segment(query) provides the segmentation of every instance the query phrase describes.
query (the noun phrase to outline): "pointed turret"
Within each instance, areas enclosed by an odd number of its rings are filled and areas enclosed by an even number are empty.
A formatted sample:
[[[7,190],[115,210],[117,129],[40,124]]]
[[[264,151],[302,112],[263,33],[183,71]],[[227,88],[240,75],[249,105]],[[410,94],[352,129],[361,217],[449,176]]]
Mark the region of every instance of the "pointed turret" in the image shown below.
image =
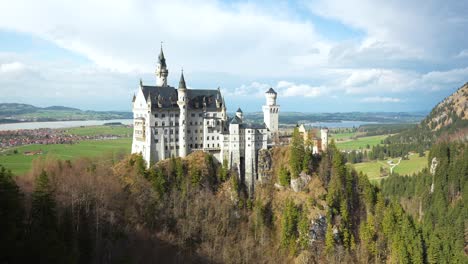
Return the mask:
[[[158,57],[158,63],[163,67],[167,67],[166,62],[164,55],[163,49],[162,46],[162,42],[161,44],[160,53]]]
[[[238,110],[236,112],[236,117],[238,117],[241,122],[239,123],[242,123],[243,117],[243,113],[241,109],[242,108],[238,108]]]
[[[168,71],[165,58],[162,47],[162,43],[161,45],[161,49],[158,58],[157,68],[155,73],[156,73],[157,80],[156,85],[159,86],[167,86],[167,81]]]
[[[179,85],[178,89],[181,90],[186,90],[187,88],[186,89],[186,84],[183,72],[183,70],[182,70],[180,79],[179,84]]]
[[[180,111],[179,116],[179,157],[185,157],[188,151],[187,136],[187,91],[184,75],[182,70],[178,89],[177,91],[178,95],[178,99],[177,103],[179,107]]]

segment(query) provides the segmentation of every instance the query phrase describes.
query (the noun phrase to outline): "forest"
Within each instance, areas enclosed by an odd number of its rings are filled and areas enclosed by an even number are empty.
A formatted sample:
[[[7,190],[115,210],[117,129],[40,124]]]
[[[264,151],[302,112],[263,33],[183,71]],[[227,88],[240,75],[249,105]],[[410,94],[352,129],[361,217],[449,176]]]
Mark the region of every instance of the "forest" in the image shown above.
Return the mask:
[[[255,196],[249,197],[236,172],[219,163],[209,154],[197,151],[184,159],[174,158],[162,161],[147,170],[141,155],[63,161],[52,159],[37,160],[29,174],[17,178],[4,168],[0,169],[0,263],[253,263],[467,263],[466,240],[467,199],[468,159],[466,143],[438,143],[431,146],[428,164],[435,156],[438,162],[434,176],[427,169],[414,177],[394,175],[383,181],[380,186],[372,185],[365,175],[359,174],[346,164],[346,157],[332,143],[322,157],[313,155],[297,131],[289,147],[278,147],[271,150],[273,165],[270,180],[256,186]],[[311,181],[305,190],[294,192],[289,186],[291,181],[300,177],[301,172],[311,175]]]

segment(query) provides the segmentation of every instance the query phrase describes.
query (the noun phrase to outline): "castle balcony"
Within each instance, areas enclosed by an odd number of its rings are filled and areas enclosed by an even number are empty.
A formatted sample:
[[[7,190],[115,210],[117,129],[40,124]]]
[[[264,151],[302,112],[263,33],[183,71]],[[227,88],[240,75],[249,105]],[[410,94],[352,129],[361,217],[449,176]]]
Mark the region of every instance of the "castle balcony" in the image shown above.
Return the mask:
[[[213,151],[220,151],[221,149],[221,147],[205,147],[204,146],[203,151],[208,151],[206,152]]]

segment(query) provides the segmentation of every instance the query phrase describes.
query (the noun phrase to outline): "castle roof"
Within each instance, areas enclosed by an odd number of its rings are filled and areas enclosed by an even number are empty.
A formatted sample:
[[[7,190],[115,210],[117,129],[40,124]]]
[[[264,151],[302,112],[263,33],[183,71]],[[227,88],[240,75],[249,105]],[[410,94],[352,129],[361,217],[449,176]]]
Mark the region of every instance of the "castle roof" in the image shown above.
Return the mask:
[[[178,91],[176,88],[169,86],[154,86],[142,85],[141,88],[146,100],[151,100],[153,108],[172,109],[179,109],[179,106],[177,105],[178,95]],[[217,111],[222,109],[220,108],[218,109],[216,105],[216,99],[218,95],[221,96],[219,90],[215,89],[212,90],[208,89],[187,89],[186,92],[188,103],[188,109],[205,109],[209,111]]]
[[[187,89],[186,86],[185,80],[184,78],[183,71],[182,71],[179,83],[179,85],[178,89],[185,89],[183,90]]]
[[[265,93],[272,93],[277,94],[275,90],[272,88],[271,88]]]
[[[231,119],[230,124],[241,124],[242,122],[242,120],[237,116],[235,116]]]
[[[242,108],[237,108],[239,109],[235,112],[242,113],[243,113],[241,109]]]
[[[158,61],[162,68],[163,67],[167,67],[166,65],[166,61],[164,55],[162,47],[162,44],[161,46],[160,53],[158,57]]]
[[[240,125],[240,127],[246,129],[246,128],[249,129],[265,129],[267,128],[265,124],[266,123],[261,124],[253,123],[244,123]]]

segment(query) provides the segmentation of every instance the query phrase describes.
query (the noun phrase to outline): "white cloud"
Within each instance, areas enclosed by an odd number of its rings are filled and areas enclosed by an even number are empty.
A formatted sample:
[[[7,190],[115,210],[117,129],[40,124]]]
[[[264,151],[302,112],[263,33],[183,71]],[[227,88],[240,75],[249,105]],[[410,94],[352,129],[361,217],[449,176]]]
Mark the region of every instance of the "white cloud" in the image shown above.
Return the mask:
[[[311,11],[316,14],[338,20],[345,24],[364,31],[369,42],[370,46],[364,42],[361,48],[368,48],[376,44],[391,48],[401,54],[412,55],[418,57],[423,56],[427,59],[444,59],[455,50],[466,45],[468,38],[467,34],[459,34],[468,28],[468,21],[465,16],[468,8],[468,2],[464,1],[453,2],[416,0],[412,1],[401,0],[391,1],[353,0],[346,1],[334,0],[319,0],[311,2],[309,6]]]
[[[421,76],[420,80],[416,83],[421,86],[420,89],[427,89],[429,88],[433,90],[439,90],[446,89],[452,86],[458,87],[468,81],[468,68],[453,69],[448,71],[433,71],[425,74]]]
[[[77,107],[86,109],[117,110],[130,109],[131,94],[136,90],[138,76],[114,72],[91,65],[80,65],[65,63],[38,62],[28,58],[13,54],[0,54],[0,102],[21,102],[44,106],[57,105],[64,105]]]
[[[25,69],[25,65],[19,62],[9,62],[11,63],[6,63],[0,64],[0,73],[12,73],[21,71]]]
[[[465,49],[459,52],[459,54],[455,57],[460,58],[468,58],[468,49]]]
[[[468,65],[463,59],[468,56],[468,35],[459,33],[468,31],[468,21],[465,16],[466,1],[451,3],[395,0],[386,2],[366,0],[317,0],[310,5],[313,13],[339,21],[364,33],[347,41],[332,41],[318,34],[311,18],[293,13],[292,9],[277,7],[265,7],[257,3],[227,3],[217,0],[164,1],[132,0],[34,1],[16,0],[12,1],[0,1],[0,29],[32,34],[90,59],[94,65],[72,65],[26,60],[20,56],[4,59],[0,52],[0,94],[10,94],[10,100],[16,100],[22,96],[26,98],[68,99],[72,97],[77,101],[92,98],[124,97],[134,92],[134,87],[141,75],[147,76],[154,71],[160,41],[165,41],[164,47],[170,73],[169,79],[177,77],[182,66],[186,69],[189,85],[198,88],[220,85],[227,100],[229,96],[262,98],[270,85],[283,97],[319,97],[342,98],[347,95],[364,94],[373,100],[398,99],[404,93],[415,91],[429,92],[444,89],[453,89],[467,81]],[[434,71],[435,65],[448,71]],[[119,98],[126,105],[129,98]]]
[[[38,2],[34,1],[19,0],[7,2],[0,2],[0,28],[35,34],[64,48],[84,55],[101,67],[125,72],[136,71],[150,72],[154,69],[160,41],[164,41],[167,61],[171,72],[175,72],[182,66],[188,70],[198,71],[233,72],[240,74],[269,75],[286,74],[298,71],[298,67],[289,67],[295,65],[294,58],[313,54],[317,55],[315,48],[324,49],[330,45],[316,33],[313,25],[309,22],[296,19],[283,10],[265,10],[252,4],[236,3],[228,4],[213,0],[199,1],[147,1],[143,0],[63,1],[46,0]]]
[[[398,103],[402,102],[402,100],[398,98],[387,97],[383,97],[377,96],[375,97],[367,97],[362,99],[361,102],[370,103]]]
[[[283,81],[279,81],[276,86],[276,89],[279,94],[279,96],[290,97],[316,97],[322,94],[321,90],[325,87],[316,87],[305,84],[296,84],[292,82]]]
[[[293,82],[285,81],[279,81],[276,85],[272,86],[266,83],[254,82],[248,85],[242,85],[232,90],[232,91],[224,89],[222,93],[226,96],[247,97],[253,97],[262,98],[265,96],[265,92],[271,87],[277,92],[279,97],[316,97],[322,95],[324,87],[320,86],[315,87],[307,84],[297,84]]]

